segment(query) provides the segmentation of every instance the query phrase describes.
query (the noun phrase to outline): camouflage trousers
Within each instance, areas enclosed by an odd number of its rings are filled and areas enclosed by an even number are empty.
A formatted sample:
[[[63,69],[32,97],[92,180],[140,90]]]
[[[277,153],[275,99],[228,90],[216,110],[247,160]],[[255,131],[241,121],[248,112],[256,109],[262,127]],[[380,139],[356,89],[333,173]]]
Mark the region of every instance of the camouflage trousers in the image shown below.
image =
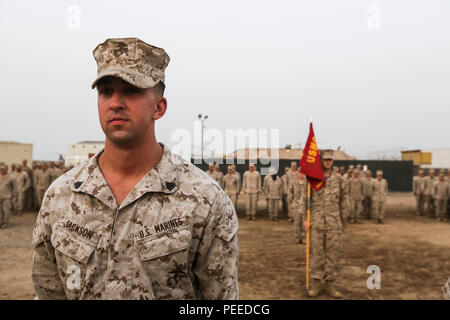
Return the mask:
[[[267,199],[268,203],[268,209],[269,219],[276,218],[278,218],[279,209],[280,199]]]
[[[236,209],[237,199],[237,194],[235,193],[230,193],[232,192],[228,193],[227,194],[231,200],[235,209]]]
[[[37,194],[38,208],[40,209],[46,190],[47,189],[37,189],[36,192],[37,190]]]
[[[288,215],[288,205],[287,194],[283,194],[282,199],[282,213],[286,215]]]
[[[247,193],[246,196],[246,213],[247,217],[256,217],[256,211],[257,207],[258,195],[257,193]]]
[[[424,197],[426,198],[424,199],[425,205],[425,211],[427,215],[427,216],[432,217],[434,216],[435,212],[436,211],[434,198],[430,195],[426,195]]]
[[[371,218],[372,208],[372,197],[364,197],[362,202],[363,208],[363,214],[366,218],[370,219]]]
[[[294,212],[294,206],[292,202],[293,201],[287,203],[288,211],[288,217],[292,219],[293,219],[294,214],[293,210]]]
[[[27,189],[25,196],[25,202],[24,209],[33,209],[33,205],[35,201],[34,200],[34,189],[31,187]]]
[[[1,200],[0,201],[0,225],[5,224],[9,224],[11,217],[11,206],[12,204],[11,199],[3,199]]]
[[[352,219],[356,219],[360,217],[362,210],[362,204],[361,200],[355,200],[351,199],[349,200],[350,204],[350,209],[349,207],[350,216]]]
[[[300,211],[296,209],[293,213],[294,225],[294,234],[297,241],[301,240],[302,241],[304,242],[305,240],[306,233],[303,228],[303,217],[300,213]]]
[[[447,209],[447,199],[440,200],[436,199],[436,218],[445,218]]]
[[[417,213],[419,215],[425,215],[424,204],[425,206],[425,195],[423,194],[418,194],[416,195]]]
[[[20,214],[25,208],[26,200],[26,191],[22,192],[18,192],[17,203],[16,212],[17,210]]]
[[[310,234],[311,238],[311,254],[310,273],[312,279],[325,280],[335,280],[337,276],[338,261],[342,237],[342,230],[329,230],[327,231],[312,229]]]
[[[16,193],[15,192],[14,197],[11,201],[12,207],[12,214],[16,214],[15,213],[18,209],[18,194]]]
[[[382,219],[384,218],[385,210],[385,201],[374,201],[373,206],[374,210],[373,211],[375,220],[376,219]]]

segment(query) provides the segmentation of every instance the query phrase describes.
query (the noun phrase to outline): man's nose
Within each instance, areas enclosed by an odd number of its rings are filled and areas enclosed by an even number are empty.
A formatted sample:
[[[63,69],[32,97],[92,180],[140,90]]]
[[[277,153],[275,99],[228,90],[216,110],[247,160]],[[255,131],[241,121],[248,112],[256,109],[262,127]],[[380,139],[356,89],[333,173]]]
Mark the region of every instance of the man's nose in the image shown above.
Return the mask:
[[[124,97],[121,93],[120,90],[114,90],[114,91],[111,97],[110,104],[110,108],[113,110],[124,108]]]

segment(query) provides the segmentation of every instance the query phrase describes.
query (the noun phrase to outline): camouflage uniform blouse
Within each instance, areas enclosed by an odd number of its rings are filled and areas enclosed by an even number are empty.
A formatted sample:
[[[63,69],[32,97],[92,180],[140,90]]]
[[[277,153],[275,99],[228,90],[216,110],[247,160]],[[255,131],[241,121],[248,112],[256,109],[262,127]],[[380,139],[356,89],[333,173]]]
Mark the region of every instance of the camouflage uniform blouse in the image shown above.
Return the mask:
[[[321,230],[340,230],[344,224],[345,226],[345,214],[347,206],[347,195],[344,191],[339,179],[335,174],[331,174],[326,180],[324,187],[318,192],[311,187],[311,228]],[[306,192],[305,195],[300,203],[300,212],[303,216],[304,221],[306,221],[307,197],[308,199]]]
[[[33,233],[34,252],[32,270],[32,278],[38,299],[238,299],[237,271],[238,251],[237,233],[238,225],[236,213],[230,200],[213,179],[163,146],[164,152],[161,161],[146,174],[119,206],[116,201],[97,164],[98,154],[60,177],[47,190]]]

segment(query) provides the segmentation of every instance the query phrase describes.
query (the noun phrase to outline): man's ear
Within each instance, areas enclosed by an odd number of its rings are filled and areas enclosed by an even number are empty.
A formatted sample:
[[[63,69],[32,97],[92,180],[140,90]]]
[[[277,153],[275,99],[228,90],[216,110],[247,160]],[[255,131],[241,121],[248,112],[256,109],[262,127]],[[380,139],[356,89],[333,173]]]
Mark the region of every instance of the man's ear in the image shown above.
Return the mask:
[[[155,113],[154,113],[152,118],[153,120],[157,120],[164,116],[165,113],[167,109],[167,99],[164,97],[158,97],[156,101],[156,108]]]

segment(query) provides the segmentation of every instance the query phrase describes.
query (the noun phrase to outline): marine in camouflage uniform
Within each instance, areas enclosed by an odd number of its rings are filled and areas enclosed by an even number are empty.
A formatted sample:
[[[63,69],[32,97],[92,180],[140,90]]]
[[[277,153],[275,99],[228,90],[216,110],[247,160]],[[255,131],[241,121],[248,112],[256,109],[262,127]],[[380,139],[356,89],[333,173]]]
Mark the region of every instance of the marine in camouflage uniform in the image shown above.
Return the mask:
[[[449,185],[447,181],[445,181],[443,172],[442,174],[441,172],[439,175],[438,181],[435,182],[433,188],[433,196],[436,202],[435,207],[436,205],[436,220],[444,222],[446,213],[447,205],[448,198],[450,190],[449,189]]]
[[[429,174],[425,179],[425,212],[428,214],[426,215],[430,218],[434,218],[433,217],[435,213],[435,201],[433,197],[433,192],[434,182],[436,181],[435,177],[435,173],[434,169],[430,169],[432,170],[429,170]]]
[[[363,214],[367,219],[371,219],[371,215],[373,204],[372,206],[373,201],[372,196],[373,198],[373,193],[374,189],[373,180],[371,176],[371,171],[369,170],[365,173],[365,177],[362,179],[362,183],[363,205]]]
[[[38,171],[36,177],[35,182],[36,180],[36,187],[38,204],[39,208],[42,206],[42,203],[44,195],[46,191],[51,184],[53,180],[52,175],[52,173],[48,168],[46,163],[45,163],[41,165],[41,170]]]
[[[243,176],[243,181],[242,190],[246,196],[246,214],[248,220],[256,220],[256,214],[258,199],[258,195],[261,191],[261,177],[259,172],[255,170],[255,164],[249,164],[249,170],[246,171]]]
[[[353,173],[353,178],[348,180],[348,191],[350,207],[350,223],[359,223],[358,219],[362,211],[362,202],[363,196],[362,192],[363,188],[363,184],[359,176],[359,171],[355,170]]]
[[[223,188],[223,180],[222,180],[224,175],[223,174],[220,170],[220,168],[219,164],[215,164],[214,168],[217,176],[217,181],[222,188]]]
[[[418,175],[414,180],[413,183],[413,191],[415,198],[416,196],[417,212],[417,216],[421,216],[425,215],[424,207],[425,201],[426,181],[423,170],[419,170]]]
[[[287,197],[288,189],[288,179],[289,167],[285,167],[284,169],[284,173],[281,177],[282,182],[283,186],[282,206],[282,210],[283,214],[288,215],[288,201]]]
[[[136,38],[109,39],[94,50],[98,66],[98,78],[92,87],[105,76],[115,76],[100,83],[98,105],[100,121],[106,136],[105,149],[57,179],[47,191],[33,231],[33,254],[32,278],[38,299],[238,299],[237,270],[238,253],[237,238],[238,221],[233,205],[216,181],[190,163],[175,155],[166,146],[157,143],[154,133],[154,121],[164,114],[167,104],[158,85],[164,81],[164,70],[170,60],[163,49],[151,46]],[[114,156],[116,152],[130,151],[118,148],[116,142],[131,143],[142,142],[135,156],[151,162],[142,168],[150,168],[136,184],[118,166],[141,165],[142,161],[127,156],[123,159]],[[111,108],[118,108],[114,101],[123,101],[121,117],[126,117],[130,123],[108,124],[114,113]],[[138,111],[137,105],[144,101],[149,107]],[[123,179],[112,180],[110,172],[115,172]],[[121,140],[122,134],[124,130],[128,135]],[[129,90],[134,86],[142,90]],[[126,99],[130,93],[134,99]],[[112,162],[117,167],[108,167]],[[132,191],[122,192],[120,188]],[[126,184],[132,182],[132,188]]]
[[[18,199],[17,204],[18,204],[17,209],[17,213],[20,214],[22,213],[25,207],[26,201],[26,192],[28,188],[29,184],[29,180],[26,173],[22,171],[22,167],[19,165],[17,168],[16,178],[17,188],[17,195]]]
[[[218,182],[220,181],[218,179],[219,177],[215,169],[215,165],[212,163],[209,164],[209,169],[206,171],[205,172],[213,179]]]
[[[228,172],[223,178],[223,189],[225,192],[230,198],[232,202],[234,207],[236,208],[237,200],[237,195],[239,192],[239,180],[238,176],[233,173],[233,170],[231,165],[229,166],[228,167]]]
[[[236,198],[236,205],[237,205],[242,184],[241,183],[241,176],[239,172],[235,171],[235,165],[233,164],[232,166],[231,164],[232,172],[237,178],[237,184],[238,186]]]
[[[8,173],[8,169],[5,165],[0,168],[1,173],[0,176],[0,228],[4,228],[8,226],[11,218],[12,202],[14,198],[17,191],[17,186],[13,177]]]
[[[286,182],[287,193],[287,197],[288,217],[288,221],[293,222],[294,222],[294,210],[292,206],[292,198],[290,199],[288,195],[288,193],[289,187],[293,180],[296,179],[298,171],[297,166],[297,162],[293,161],[292,160],[290,169],[288,172]]]
[[[347,195],[342,188],[337,176],[330,173],[333,162],[333,154],[331,150],[321,152],[321,158],[323,163],[325,179],[325,183],[321,190],[317,191],[311,188],[311,222],[310,226],[311,230],[311,261],[310,266],[312,282],[308,295],[313,297],[319,295],[322,290],[322,281],[326,283],[325,290],[330,296],[338,298],[342,296],[334,287],[334,283],[337,277],[338,260],[341,243],[343,228],[345,225],[345,218],[343,214],[345,212],[347,204]],[[303,216],[305,229],[308,229],[306,217],[307,199],[306,195],[301,202],[300,211]]]
[[[33,175],[33,171],[32,168],[28,167],[27,164],[27,160],[23,160],[22,165],[22,170],[27,174],[28,180],[28,186],[25,195],[25,202],[24,209],[32,209],[33,205],[34,189]]]
[[[378,169],[376,173],[377,177],[374,181],[373,205],[374,209],[374,218],[377,219],[377,223],[383,223],[384,216],[385,212],[385,207],[386,199],[388,192],[388,184],[386,179],[383,179],[383,172]]]
[[[291,198],[291,202],[293,207],[294,228],[294,232],[295,238],[297,243],[305,243],[305,233],[303,229],[303,216],[300,211],[301,202],[306,195],[306,179],[303,173],[298,172],[297,177],[293,179],[289,187],[288,193],[288,197]]]
[[[283,185],[281,180],[278,176],[275,168],[269,168],[269,174],[264,178],[263,191],[266,197],[268,205],[268,213],[270,221],[277,221],[278,219],[279,204],[283,194]]]

